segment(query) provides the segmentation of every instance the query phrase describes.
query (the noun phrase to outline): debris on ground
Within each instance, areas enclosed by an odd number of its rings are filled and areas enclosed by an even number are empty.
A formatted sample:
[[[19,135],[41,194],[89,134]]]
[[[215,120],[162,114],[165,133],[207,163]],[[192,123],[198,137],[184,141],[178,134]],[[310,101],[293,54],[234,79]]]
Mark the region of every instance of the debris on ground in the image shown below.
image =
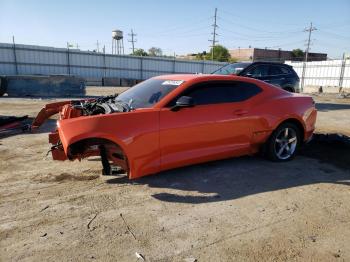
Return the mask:
[[[120,217],[121,217],[129,233],[131,233],[131,234],[136,241],[136,237],[132,231],[129,226],[126,222],[122,214],[123,213],[120,213]]]
[[[48,207],[49,209],[49,205],[46,206],[39,211],[41,212],[47,209]]]
[[[135,254],[137,258],[143,260],[141,261],[145,261],[145,259],[143,255],[137,252],[135,252]]]
[[[95,220],[98,214],[95,214],[93,218],[91,219],[87,225],[87,227],[90,231],[91,228],[90,227],[91,223]],[[94,227],[91,229],[93,230],[96,228]]]
[[[195,258],[186,258],[185,257],[184,262],[197,262],[197,259]]]
[[[28,119],[28,116],[26,115],[21,117],[11,116],[0,116],[0,137],[3,137],[12,135],[24,132],[30,130],[30,125],[24,121]]]

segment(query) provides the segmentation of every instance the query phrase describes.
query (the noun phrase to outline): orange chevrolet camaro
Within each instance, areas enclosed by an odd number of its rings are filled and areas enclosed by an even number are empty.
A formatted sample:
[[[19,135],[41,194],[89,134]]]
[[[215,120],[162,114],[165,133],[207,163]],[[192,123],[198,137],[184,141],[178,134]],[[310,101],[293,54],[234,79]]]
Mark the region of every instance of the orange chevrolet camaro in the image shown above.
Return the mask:
[[[185,74],[158,76],[145,81],[118,95],[94,99],[76,100],[48,104],[41,111],[33,122],[33,128],[37,128],[51,115],[59,113],[59,119],[57,123],[57,130],[49,134],[49,142],[53,145],[51,149],[54,160],[80,159],[92,156],[101,156],[104,174],[111,174],[112,166],[118,166],[127,173],[130,179],[157,173],[164,170],[214,160],[254,154],[261,150],[272,161],[287,161],[294,157],[300,144],[311,139],[315,127],[316,111],[314,102],[311,97],[288,92],[256,79],[235,76],[215,75]]]

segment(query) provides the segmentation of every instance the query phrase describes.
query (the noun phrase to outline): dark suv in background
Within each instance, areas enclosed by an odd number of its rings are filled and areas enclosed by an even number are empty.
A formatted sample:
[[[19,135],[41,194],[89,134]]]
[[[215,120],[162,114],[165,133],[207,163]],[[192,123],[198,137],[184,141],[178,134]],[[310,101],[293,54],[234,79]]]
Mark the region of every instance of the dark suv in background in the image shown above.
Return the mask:
[[[243,62],[241,63],[235,63],[226,65],[212,73],[213,74],[227,75],[232,74],[240,76],[255,78],[277,86],[281,88],[290,92],[300,92],[299,82],[299,78],[298,76],[291,66],[285,64],[268,62],[257,62],[247,63]]]

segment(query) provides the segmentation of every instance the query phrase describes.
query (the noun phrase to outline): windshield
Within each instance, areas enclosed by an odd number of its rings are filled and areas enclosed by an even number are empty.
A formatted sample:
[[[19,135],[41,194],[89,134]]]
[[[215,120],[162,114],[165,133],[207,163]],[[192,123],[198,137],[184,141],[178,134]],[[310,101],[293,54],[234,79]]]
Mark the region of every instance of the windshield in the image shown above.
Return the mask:
[[[117,97],[117,101],[123,102],[129,105],[132,109],[141,108],[147,108],[151,107],[158,102],[165,96],[176,88],[185,81],[179,80],[175,80],[153,79],[149,79],[136,85],[122,93]]]
[[[219,69],[213,72],[212,74],[226,75],[233,74],[237,75],[238,74],[245,68],[249,65],[251,64],[249,63],[232,63],[234,64],[230,64],[226,65]]]

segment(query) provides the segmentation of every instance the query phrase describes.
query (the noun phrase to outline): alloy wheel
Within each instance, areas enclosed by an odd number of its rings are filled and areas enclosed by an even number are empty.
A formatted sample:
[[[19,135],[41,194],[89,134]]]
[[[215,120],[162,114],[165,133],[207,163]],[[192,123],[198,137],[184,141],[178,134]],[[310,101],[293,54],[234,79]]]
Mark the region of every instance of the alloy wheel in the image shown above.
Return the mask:
[[[298,141],[297,135],[296,131],[292,128],[288,127],[284,127],[286,128],[281,129],[277,135],[275,141],[274,147],[277,158],[281,160],[285,160],[290,158],[294,153],[296,149]]]

